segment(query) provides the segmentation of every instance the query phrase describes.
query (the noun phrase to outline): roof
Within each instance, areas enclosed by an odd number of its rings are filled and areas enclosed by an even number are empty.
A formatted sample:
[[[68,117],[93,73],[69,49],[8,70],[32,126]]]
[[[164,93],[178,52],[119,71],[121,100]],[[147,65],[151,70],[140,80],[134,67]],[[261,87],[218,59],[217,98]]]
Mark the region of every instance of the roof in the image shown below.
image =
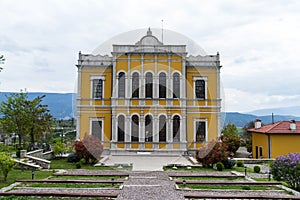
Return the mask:
[[[280,121],[274,123],[265,125],[260,128],[256,129],[255,128],[249,129],[247,130],[250,132],[261,133],[278,134],[300,134],[300,121],[296,121],[296,130],[291,130],[290,127],[290,121]]]

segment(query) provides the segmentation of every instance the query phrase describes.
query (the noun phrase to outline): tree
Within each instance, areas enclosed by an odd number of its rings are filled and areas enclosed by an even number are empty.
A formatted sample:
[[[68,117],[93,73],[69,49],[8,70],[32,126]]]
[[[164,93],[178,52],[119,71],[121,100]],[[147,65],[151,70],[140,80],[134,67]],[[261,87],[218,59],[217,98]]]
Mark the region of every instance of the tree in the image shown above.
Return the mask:
[[[236,152],[239,148],[241,144],[241,141],[238,135],[238,131],[237,127],[233,124],[229,123],[228,125],[224,127],[222,131],[222,135],[221,138],[224,143],[228,146],[228,150],[231,154],[235,154]]]
[[[22,144],[23,137],[30,136],[31,142],[33,146],[36,138],[43,133],[50,130],[50,128],[52,117],[49,110],[48,110],[46,105],[42,105],[42,100],[45,96],[40,97],[40,95],[32,100],[28,100],[28,94],[21,91],[20,93],[14,93],[7,97],[7,101],[3,101],[0,105],[0,112],[3,116],[0,121],[4,131],[10,133],[14,133],[18,135],[19,139],[19,146],[23,145]]]
[[[245,140],[247,150],[250,154],[252,151],[252,133],[248,132],[248,129],[254,128],[255,127],[255,123],[256,122],[252,121],[248,123],[243,127],[243,136]]]
[[[224,143],[220,141],[215,141],[213,140],[204,145],[203,147],[196,151],[196,159],[205,167],[212,167],[215,163],[222,162],[228,159],[229,155],[228,148],[227,144]]]
[[[15,165],[15,162],[10,156],[3,152],[0,152],[0,170],[4,177],[4,181],[8,180],[7,179],[8,173],[12,170]]]
[[[84,159],[86,164],[88,164],[91,160],[91,163],[95,163],[100,157],[102,153],[103,149],[103,145],[101,143],[100,139],[93,135],[89,135],[85,134],[84,139],[81,141],[76,141],[74,145],[75,149],[75,153],[78,158],[82,158]]]

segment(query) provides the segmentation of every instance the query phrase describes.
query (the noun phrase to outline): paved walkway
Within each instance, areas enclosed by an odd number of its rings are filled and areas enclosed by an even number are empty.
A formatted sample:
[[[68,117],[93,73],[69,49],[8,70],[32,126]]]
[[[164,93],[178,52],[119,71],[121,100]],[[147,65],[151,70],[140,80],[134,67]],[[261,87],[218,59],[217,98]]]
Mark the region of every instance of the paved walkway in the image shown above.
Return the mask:
[[[112,155],[108,156],[103,163],[106,165],[128,165],[132,164],[133,168],[131,169],[134,171],[163,171],[163,166],[165,166],[169,164],[184,165],[192,165],[192,163],[186,158],[182,156],[162,156],[144,155],[124,156],[117,156]]]

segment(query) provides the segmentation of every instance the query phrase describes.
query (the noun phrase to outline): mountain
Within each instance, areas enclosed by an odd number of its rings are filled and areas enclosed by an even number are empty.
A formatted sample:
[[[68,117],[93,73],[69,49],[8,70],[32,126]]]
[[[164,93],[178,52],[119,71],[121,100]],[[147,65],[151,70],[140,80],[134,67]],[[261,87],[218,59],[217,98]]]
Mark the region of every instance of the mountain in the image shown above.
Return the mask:
[[[52,93],[34,92],[30,93],[28,93],[28,99],[33,99],[38,96],[46,95],[42,102],[42,104],[47,105],[50,111],[54,118],[59,119],[66,119],[71,118],[75,116],[75,102],[75,94],[73,93]],[[8,96],[13,93],[9,92],[0,92],[0,102],[5,101],[7,100],[6,96]]]
[[[294,110],[297,114],[297,109],[300,110],[300,107],[289,107],[291,115],[283,115],[284,111],[288,114],[288,108],[282,108],[266,109],[254,111],[252,112],[258,114],[246,114],[235,112],[229,112],[223,113],[223,118],[224,124],[233,123],[238,127],[242,127],[251,121],[258,119],[262,120],[262,123],[265,124],[272,123],[272,118],[271,113],[274,112],[274,121],[289,120],[294,119],[300,122],[300,117],[294,117],[299,115],[293,116]],[[39,96],[46,95],[42,103],[48,106],[53,117],[57,119],[66,119],[74,117],[76,113],[75,108],[75,97],[76,97],[74,93],[47,93],[40,92],[36,93],[28,93],[29,100]],[[6,101],[6,95],[10,95],[10,92],[0,92],[0,101]],[[280,115],[275,114],[280,112]]]
[[[279,115],[290,115],[300,117],[300,106],[294,106],[290,107],[284,107],[276,108],[264,109],[256,110],[249,112],[249,114],[258,115],[260,116],[265,115],[271,115],[273,113]]]
[[[234,124],[238,127],[242,127],[244,126],[251,121],[254,121],[255,119],[259,119],[261,120],[263,124],[267,124],[272,123],[272,120],[275,122],[278,121],[295,119],[294,120],[300,121],[300,117],[296,117],[291,115],[274,115],[272,119],[272,115],[267,115],[261,116],[250,114],[244,114],[236,112],[227,112],[223,114],[224,125],[225,124],[231,123]]]

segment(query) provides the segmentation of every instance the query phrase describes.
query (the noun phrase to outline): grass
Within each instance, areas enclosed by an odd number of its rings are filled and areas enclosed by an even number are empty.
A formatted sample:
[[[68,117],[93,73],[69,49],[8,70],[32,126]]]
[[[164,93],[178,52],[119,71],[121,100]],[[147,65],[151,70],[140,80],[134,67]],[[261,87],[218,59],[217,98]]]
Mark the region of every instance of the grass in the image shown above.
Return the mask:
[[[84,180],[89,179],[99,179],[97,180],[106,179],[110,179],[114,178],[114,180],[121,179],[125,179],[126,176],[54,176],[50,178],[53,179],[80,179]]]
[[[17,187],[38,187],[55,188],[119,188],[120,186],[120,184],[114,184],[114,186],[111,185],[113,184],[105,183],[75,183],[77,184],[71,183],[24,183]]]
[[[16,182],[17,179],[31,179],[32,177],[32,171],[30,170],[24,170],[14,169],[8,173],[7,181],[5,183],[2,178],[2,180],[0,180],[0,188],[6,187],[7,186],[15,182]],[[35,179],[44,179],[52,175],[52,172],[50,171],[37,170],[39,171],[35,171],[34,178]]]
[[[200,189],[216,189],[225,190],[223,189],[232,190],[278,190],[280,189],[275,186],[256,186],[238,185],[204,185],[190,184],[186,184],[185,186],[182,184],[178,184],[179,187],[182,188]]]
[[[50,168],[53,169],[67,169],[65,170],[72,169],[77,169],[76,167],[76,163],[67,162],[67,158],[61,158],[57,159],[53,159],[51,160],[51,164]],[[126,167],[120,168],[116,167],[104,166],[98,166],[96,167],[92,165],[94,164],[86,164],[82,163],[81,165],[81,169],[94,170],[130,170],[133,168],[131,167]]]
[[[174,177],[174,179],[189,180],[245,180],[244,178],[236,177],[230,177],[226,178],[218,177]]]

